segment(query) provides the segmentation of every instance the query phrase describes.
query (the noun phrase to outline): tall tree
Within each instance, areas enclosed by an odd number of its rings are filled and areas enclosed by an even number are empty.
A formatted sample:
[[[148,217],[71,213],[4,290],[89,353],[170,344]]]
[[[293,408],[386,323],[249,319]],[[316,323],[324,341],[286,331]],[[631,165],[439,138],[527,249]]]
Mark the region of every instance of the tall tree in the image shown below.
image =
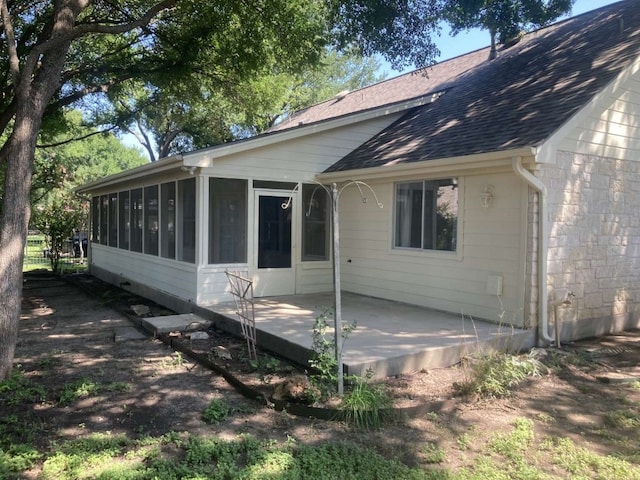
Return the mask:
[[[0,215],[0,297],[3,307],[0,311],[0,380],[9,377],[15,348],[20,308],[23,249],[30,216],[29,202],[36,142],[45,117],[96,92],[107,92],[133,78],[143,78],[161,85],[177,81],[213,58],[219,69],[218,81],[233,81],[259,68],[265,57],[276,56],[291,64],[302,63],[320,56],[324,24],[319,4],[292,0],[275,0],[268,2],[239,2],[234,0],[214,2],[132,0],[128,2],[100,0],[56,0],[52,2],[33,0],[0,1],[3,46],[0,57],[3,67],[0,71],[0,130],[7,138],[0,151],[0,162],[6,170],[2,211]]]
[[[147,151],[151,161],[173,154],[214,145],[260,133],[292,112],[324,100],[343,90],[355,90],[384,78],[376,73],[381,63],[372,58],[365,58],[353,51],[343,52],[327,49],[318,64],[305,66],[294,71],[283,71],[279,64],[265,66],[260,72],[241,82],[223,87],[208,82],[206,75],[198,81],[187,84],[175,84],[162,90],[138,82],[128,91],[119,91],[119,98],[111,98],[112,110],[103,112],[93,121],[97,124],[106,124],[111,122],[122,131],[132,134]]]
[[[0,41],[0,138],[7,138],[0,150],[0,168],[5,169],[4,195],[0,223],[0,354],[0,381],[10,375],[17,336],[22,284],[22,256],[30,216],[29,203],[36,143],[44,120],[66,106],[82,104],[84,108],[103,108],[104,96],[137,80],[161,89],[193,79],[192,72],[207,71],[211,82],[233,85],[239,83],[276,58],[284,68],[317,62],[329,38],[342,48],[356,41],[365,56],[380,50],[397,66],[403,62],[426,63],[435,56],[435,47],[429,38],[435,27],[438,0],[397,0],[390,2],[379,0],[224,0],[211,1],[179,0],[0,0]]]
[[[472,28],[484,29],[489,31],[491,42],[491,49],[490,58],[496,58],[496,41],[503,43],[517,39],[523,30],[543,26],[563,15],[570,12],[575,0],[447,0],[444,7],[446,20],[451,24],[453,34]]]

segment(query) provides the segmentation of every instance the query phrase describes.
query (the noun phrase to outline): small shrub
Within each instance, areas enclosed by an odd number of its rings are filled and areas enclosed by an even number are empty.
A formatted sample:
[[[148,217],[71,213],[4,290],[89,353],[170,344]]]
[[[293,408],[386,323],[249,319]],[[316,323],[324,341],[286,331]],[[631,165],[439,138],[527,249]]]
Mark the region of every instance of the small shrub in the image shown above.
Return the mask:
[[[509,396],[518,385],[530,377],[540,376],[543,367],[539,360],[527,355],[516,355],[492,351],[482,354],[470,363],[468,379],[460,383],[456,383],[454,387],[459,395],[467,395],[474,394],[486,398],[499,398]]]
[[[424,458],[424,462],[430,464],[437,464],[441,463],[445,461],[445,451],[436,444],[432,442],[428,442],[425,446],[422,451]]]
[[[206,423],[211,424],[215,424],[225,420],[232,411],[231,407],[228,404],[224,399],[213,399],[205,409],[202,414],[202,420]]]
[[[370,384],[367,380],[360,377],[354,377],[354,382],[352,390],[345,394],[340,408],[344,414],[346,422],[359,428],[364,429],[379,429],[388,414],[385,410],[389,409],[392,405],[391,399],[382,386]]]
[[[329,311],[326,311],[316,318],[313,330],[312,339],[312,358],[308,361],[315,373],[310,377],[311,384],[320,392],[320,399],[323,400],[331,396],[338,391],[338,361],[336,357],[336,343],[333,335],[328,338],[327,329],[329,328],[328,319],[331,315]],[[355,322],[348,325],[343,326],[341,331],[342,347],[350,334],[355,330],[356,326]]]

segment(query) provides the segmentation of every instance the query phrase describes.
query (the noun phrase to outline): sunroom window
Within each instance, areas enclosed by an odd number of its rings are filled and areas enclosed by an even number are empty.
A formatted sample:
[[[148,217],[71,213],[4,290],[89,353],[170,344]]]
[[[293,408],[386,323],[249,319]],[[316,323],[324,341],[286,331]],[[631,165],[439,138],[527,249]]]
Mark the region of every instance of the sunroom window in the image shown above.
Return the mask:
[[[236,263],[243,263],[247,261],[247,181],[238,179],[209,178],[209,264]]]
[[[136,252],[142,252],[143,220],[143,207],[142,188],[138,188],[130,191],[130,250]]]
[[[178,222],[178,245],[177,260],[193,263],[195,262],[196,232],[196,183],[194,178],[189,179],[178,181],[178,210],[177,214]]]
[[[445,251],[456,251],[457,224],[458,218],[458,184],[457,179],[449,178],[447,179],[421,181],[396,184],[395,199],[395,232],[394,247],[399,248]]]
[[[329,259],[329,247],[330,243],[329,236],[330,231],[329,222],[330,217],[328,196],[324,189],[316,185],[304,184],[302,190],[303,201],[302,222],[302,261],[323,261]]]

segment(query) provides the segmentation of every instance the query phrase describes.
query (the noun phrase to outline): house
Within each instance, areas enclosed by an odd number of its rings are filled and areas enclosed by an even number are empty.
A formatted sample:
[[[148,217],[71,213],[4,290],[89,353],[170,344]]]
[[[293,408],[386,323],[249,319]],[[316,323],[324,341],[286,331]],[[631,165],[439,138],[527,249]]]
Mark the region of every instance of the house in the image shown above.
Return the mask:
[[[175,156],[85,185],[79,191],[92,196],[92,234],[90,268],[95,275],[114,283],[126,282],[143,294],[160,295],[164,304],[209,306],[230,300],[225,270],[239,271],[254,280],[256,297],[332,291],[333,279],[331,256],[331,201],[320,184],[340,188],[340,281],[344,291],[412,304],[526,328],[535,328],[540,342],[553,341],[551,330],[557,318],[563,339],[575,339],[640,326],[640,44],[640,0],[625,0],[527,34],[516,44],[499,48],[497,59],[490,60],[488,47],[354,92],[347,92],[297,113],[258,137]],[[379,200],[363,203],[361,193]]]

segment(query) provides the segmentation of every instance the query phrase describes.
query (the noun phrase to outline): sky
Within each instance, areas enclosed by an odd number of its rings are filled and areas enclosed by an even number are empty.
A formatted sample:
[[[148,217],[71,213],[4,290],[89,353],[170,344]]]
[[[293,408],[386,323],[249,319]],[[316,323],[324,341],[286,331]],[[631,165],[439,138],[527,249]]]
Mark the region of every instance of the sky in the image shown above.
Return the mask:
[[[436,39],[436,44],[441,52],[440,56],[435,59],[441,61],[458,56],[489,45],[490,39],[488,32],[475,29],[467,32],[463,32],[454,37],[449,36],[449,28],[445,26],[442,30],[441,36]],[[597,8],[617,2],[619,0],[576,0],[570,14],[562,18],[572,17]],[[399,74],[414,70],[412,66],[401,72],[393,70],[388,63],[383,61],[381,67],[381,71],[386,73],[389,78]]]

